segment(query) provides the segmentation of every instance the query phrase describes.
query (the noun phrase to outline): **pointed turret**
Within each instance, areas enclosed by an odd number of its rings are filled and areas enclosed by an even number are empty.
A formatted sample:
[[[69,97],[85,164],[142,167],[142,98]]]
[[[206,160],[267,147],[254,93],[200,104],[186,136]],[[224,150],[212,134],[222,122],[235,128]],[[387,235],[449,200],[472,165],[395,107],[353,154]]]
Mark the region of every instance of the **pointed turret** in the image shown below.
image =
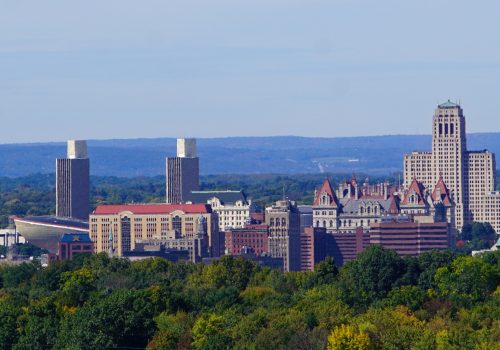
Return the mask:
[[[418,182],[416,178],[414,176],[413,180],[405,194],[404,198],[402,202],[403,205],[413,204],[416,205],[424,205],[426,204],[425,197],[425,188],[422,183]]]
[[[319,191],[316,192],[314,203],[314,206],[319,206],[323,205],[328,206],[338,206],[339,203],[337,197],[334,192],[331,185],[330,181],[326,177]]]
[[[432,193],[432,200],[435,202],[441,202],[445,205],[451,205],[451,199],[449,193],[449,192],[445,183],[442,176],[441,175]]]

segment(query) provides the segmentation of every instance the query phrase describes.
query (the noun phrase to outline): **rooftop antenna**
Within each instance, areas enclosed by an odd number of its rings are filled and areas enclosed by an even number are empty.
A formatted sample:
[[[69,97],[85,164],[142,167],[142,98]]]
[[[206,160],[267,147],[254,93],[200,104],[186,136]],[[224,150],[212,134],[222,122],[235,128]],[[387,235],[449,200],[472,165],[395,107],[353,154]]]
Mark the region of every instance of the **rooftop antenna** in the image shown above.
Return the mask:
[[[287,199],[286,198],[285,193],[285,186],[283,183],[283,200]]]

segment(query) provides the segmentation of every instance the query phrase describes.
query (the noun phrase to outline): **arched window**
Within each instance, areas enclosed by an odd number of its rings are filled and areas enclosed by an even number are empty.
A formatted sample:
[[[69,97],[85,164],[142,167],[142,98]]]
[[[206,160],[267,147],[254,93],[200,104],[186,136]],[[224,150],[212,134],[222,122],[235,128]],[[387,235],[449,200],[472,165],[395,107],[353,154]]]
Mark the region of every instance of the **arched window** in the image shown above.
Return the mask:
[[[367,214],[371,214],[371,207],[368,207],[367,210]]]
[[[317,220],[316,225],[316,227],[320,227],[320,222],[321,221]]]
[[[274,226],[274,218],[271,218],[270,221],[270,226]]]
[[[330,220],[330,227],[333,227],[333,220]]]
[[[362,219],[360,222],[360,226],[363,227],[364,226],[364,222]]]
[[[377,215],[378,213],[378,208],[376,205],[374,208],[374,214]]]
[[[286,219],[284,218],[282,218],[282,226],[286,226]]]
[[[276,223],[275,223],[278,228],[280,225],[280,219],[278,218],[276,218]]]
[[[322,203],[323,205],[327,205],[329,204],[328,195],[326,194],[324,194],[322,198]]]
[[[360,207],[360,214],[364,214],[364,207]]]
[[[348,223],[348,225],[351,226],[352,222],[349,218]]]
[[[326,220],[324,220],[323,223],[323,227],[327,228],[325,227],[327,227]]]

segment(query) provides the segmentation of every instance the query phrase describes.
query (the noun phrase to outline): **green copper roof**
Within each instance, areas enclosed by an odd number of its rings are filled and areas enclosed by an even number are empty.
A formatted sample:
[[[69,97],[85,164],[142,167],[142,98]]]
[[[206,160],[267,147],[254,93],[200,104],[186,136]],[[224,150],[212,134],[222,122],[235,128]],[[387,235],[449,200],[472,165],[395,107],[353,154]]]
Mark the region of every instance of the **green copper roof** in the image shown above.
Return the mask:
[[[460,107],[459,105],[455,103],[450,101],[449,99],[448,101],[438,105],[439,108],[453,108]]]

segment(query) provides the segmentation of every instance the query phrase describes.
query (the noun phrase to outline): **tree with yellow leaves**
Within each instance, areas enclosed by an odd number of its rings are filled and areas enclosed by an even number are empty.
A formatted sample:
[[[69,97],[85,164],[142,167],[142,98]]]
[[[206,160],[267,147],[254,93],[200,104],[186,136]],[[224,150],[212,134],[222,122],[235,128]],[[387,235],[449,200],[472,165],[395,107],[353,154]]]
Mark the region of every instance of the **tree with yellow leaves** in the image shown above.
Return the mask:
[[[347,325],[343,324],[335,328],[331,333],[328,338],[328,350],[368,350],[373,349],[372,343],[369,337],[366,333],[360,332],[358,329],[351,325]]]

